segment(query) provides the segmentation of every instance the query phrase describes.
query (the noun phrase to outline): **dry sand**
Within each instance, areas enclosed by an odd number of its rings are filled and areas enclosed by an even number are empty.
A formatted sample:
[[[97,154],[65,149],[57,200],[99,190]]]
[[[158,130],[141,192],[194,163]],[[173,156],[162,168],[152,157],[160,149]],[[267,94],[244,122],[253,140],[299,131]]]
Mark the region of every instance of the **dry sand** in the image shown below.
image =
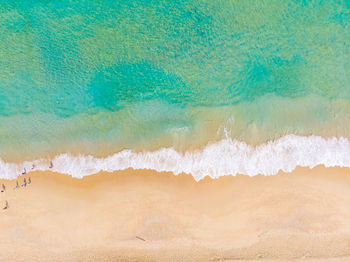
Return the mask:
[[[311,170],[307,168],[299,168],[292,173],[268,177],[229,176],[214,180],[206,179],[197,183],[188,175],[175,176],[171,174],[129,170],[112,174],[98,174],[79,180],[66,175],[39,172],[30,174],[32,185],[13,191],[15,181],[3,181],[7,186],[7,191],[0,194],[0,204],[4,205],[6,199],[9,204],[9,210],[0,210],[0,261],[257,261],[300,261],[350,261],[350,169],[316,167]],[[23,182],[23,177],[19,177],[19,183]]]

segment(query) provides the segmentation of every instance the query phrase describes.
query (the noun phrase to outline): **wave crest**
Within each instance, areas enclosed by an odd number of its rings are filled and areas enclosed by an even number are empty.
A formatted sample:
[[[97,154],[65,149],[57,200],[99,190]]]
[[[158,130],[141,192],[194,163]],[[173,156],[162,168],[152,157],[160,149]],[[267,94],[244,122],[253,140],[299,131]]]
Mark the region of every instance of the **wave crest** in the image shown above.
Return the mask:
[[[350,141],[343,137],[338,138],[334,137],[328,139],[318,136],[305,136],[287,135],[279,139],[254,147],[240,141],[229,139],[225,139],[213,144],[208,145],[201,150],[182,153],[170,148],[163,148],[157,151],[136,153],[131,150],[125,150],[104,158],[96,158],[92,156],[73,156],[68,153],[58,155],[53,159],[54,167],[50,169],[48,165],[49,160],[41,159],[31,162],[27,161],[19,164],[5,162],[0,159],[0,166],[1,178],[15,179],[25,167],[28,172],[35,166],[33,170],[52,171],[71,175],[73,177],[80,178],[103,171],[110,172],[131,168],[136,169],[150,169],[160,172],[171,172],[176,175],[182,173],[191,174],[197,182],[206,176],[217,178],[221,176],[241,174],[252,176],[260,174],[265,175],[276,175],[279,171],[292,172],[297,166],[312,167],[322,164],[327,167],[337,166],[342,167],[350,167]]]

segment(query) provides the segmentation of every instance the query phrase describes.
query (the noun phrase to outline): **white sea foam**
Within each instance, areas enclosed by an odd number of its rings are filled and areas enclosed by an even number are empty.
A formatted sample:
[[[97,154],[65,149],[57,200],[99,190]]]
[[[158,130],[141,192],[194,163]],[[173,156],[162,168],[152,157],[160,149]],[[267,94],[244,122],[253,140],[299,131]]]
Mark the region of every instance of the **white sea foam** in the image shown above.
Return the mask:
[[[30,172],[34,163],[35,170],[50,170],[80,178],[103,171],[111,172],[128,168],[139,169],[150,169],[158,171],[170,171],[176,175],[182,173],[191,174],[197,181],[207,176],[214,178],[226,175],[244,174],[251,176],[260,174],[267,175],[275,175],[279,171],[290,172],[298,166],[311,167],[322,164],[328,167],[336,166],[345,167],[350,167],[350,141],[344,137],[326,139],[319,136],[305,136],[287,135],[279,139],[254,147],[242,142],[230,139],[225,139],[205,147],[201,150],[182,153],[178,152],[172,148],[165,148],[151,152],[141,152],[137,153],[130,150],[125,150],[105,158],[96,158],[92,156],[73,156],[69,154],[61,154],[51,160],[54,164],[53,168],[49,169],[49,160],[42,159],[31,162],[24,162],[20,164],[8,163],[0,160],[0,178],[14,179],[25,169]]]

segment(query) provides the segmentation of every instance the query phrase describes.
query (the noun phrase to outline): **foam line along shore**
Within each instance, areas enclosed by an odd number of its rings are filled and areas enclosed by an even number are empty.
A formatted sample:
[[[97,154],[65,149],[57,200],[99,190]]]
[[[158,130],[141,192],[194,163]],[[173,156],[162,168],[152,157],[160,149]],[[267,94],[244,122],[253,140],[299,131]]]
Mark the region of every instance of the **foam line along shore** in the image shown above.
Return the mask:
[[[130,150],[125,150],[105,158],[97,158],[90,156],[63,154],[59,155],[52,160],[43,159],[19,164],[0,162],[1,178],[14,179],[24,170],[31,170],[52,171],[69,175],[79,178],[97,173],[101,171],[110,172],[131,168],[136,169],[148,169],[160,172],[171,172],[176,175],[182,173],[191,174],[197,182],[207,176],[217,178],[221,176],[241,174],[251,176],[260,175],[275,175],[280,171],[291,172],[298,166],[313,168],[318,165],[323,165],[327,167],[350,167],[350,143],[348,139],[342,137],[325,139],[319,136],[311,136],[307,137],[288,135],[274,141],[255,147],[250,146],[245,143],[230,139],[223,140],[209,145],[200,150],[190,151],[183,153],[170,148],[165,148],[151,152],[134,152]]]

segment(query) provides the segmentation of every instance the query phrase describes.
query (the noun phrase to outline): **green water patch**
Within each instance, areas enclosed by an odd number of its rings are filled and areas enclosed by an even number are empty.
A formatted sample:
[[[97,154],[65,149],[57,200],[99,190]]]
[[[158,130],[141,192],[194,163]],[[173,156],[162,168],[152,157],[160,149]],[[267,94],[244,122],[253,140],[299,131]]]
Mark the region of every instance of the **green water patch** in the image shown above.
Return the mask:
[[[192,106],[211,106],[230,105],[244,101],[252,101],[267,94],[275,94],[285,97],[298,97],[308,94],[320,95],[331,99],[340,97],[349,99],[349,25],[347,1],[220,1],[192,1],[134,1],[130,3],[123,1],[62,1],[58,2],[46,1],[29,2],[25,1],[2,2],[0,6],[0,54],[1,114],[10,115],[18,113],[50,111],[64,117],[88,111],[98,111],[105,106],[112,110],[120,110],[123,98],[125,105],[155,96],[170,102],[188,104]],[[33,101],[25,103],[16,103],[16,99]]]
[[[139,64],[123,64],[111,68],[107,68],[103,71],[96,74],[89,87],[89,93],[93,100],[94,106],[114,111],[119,109],[128,105],[150,100],[163,100],[170,104],[186,104],[190,103],[193,97],[192,90],[183,83],[180,78],[175,75],[166,73],[145,63],[141,63]]]

